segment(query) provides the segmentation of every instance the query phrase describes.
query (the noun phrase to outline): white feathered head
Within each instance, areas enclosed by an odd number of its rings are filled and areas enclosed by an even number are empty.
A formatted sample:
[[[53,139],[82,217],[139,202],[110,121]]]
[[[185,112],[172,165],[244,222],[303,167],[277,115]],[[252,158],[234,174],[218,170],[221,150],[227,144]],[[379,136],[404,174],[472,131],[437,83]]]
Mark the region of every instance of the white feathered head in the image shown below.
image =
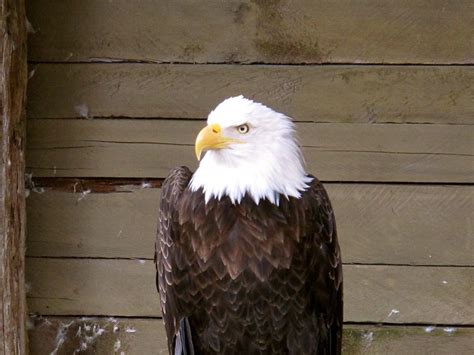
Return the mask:
[[[245,194],[249,193],[257,205],[262,198],[278,205],[280,196],[299,198],[302,191],[308,187],[308,183],[312,180],[305,172],[302,156],[295,134],[294,124],[290,118],[283,114],[275,111],[264,105],[245,98],[241,96],[227,98],[215,108],[209,115],[207,121],[208,125],[200,131],[197,137],[195,147],[197,158],[201,159],[202,152],[207,151],[191,180],[190,186],[193,191],[203,188],[207,202],[212,197],[220,199],[224,195],[229,196],[233,203],[239,203]]]

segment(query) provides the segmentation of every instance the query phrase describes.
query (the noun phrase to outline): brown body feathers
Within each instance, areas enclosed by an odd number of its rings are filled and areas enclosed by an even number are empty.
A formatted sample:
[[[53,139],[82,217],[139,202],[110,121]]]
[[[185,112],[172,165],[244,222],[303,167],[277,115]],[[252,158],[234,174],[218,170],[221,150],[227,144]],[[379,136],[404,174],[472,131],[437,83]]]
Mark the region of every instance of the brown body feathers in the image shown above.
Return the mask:
[[[281,197],[278,206],[264,200],[257,205],[248,195],[238,204],[232,204],[229,198],[211,199],[206,205],[202,190],[193,192],[187,187],[192,174],[186,167],[174,169],[163,184],[156,249],[157,282],[160,294],[170,353],[221,354],[340,354],[342,331],[342,268],[333,211],[325,190],[318,180],[314,179],[309,189],[302,193],[301,199]],[[186,344],[177,344],[185,338]]]

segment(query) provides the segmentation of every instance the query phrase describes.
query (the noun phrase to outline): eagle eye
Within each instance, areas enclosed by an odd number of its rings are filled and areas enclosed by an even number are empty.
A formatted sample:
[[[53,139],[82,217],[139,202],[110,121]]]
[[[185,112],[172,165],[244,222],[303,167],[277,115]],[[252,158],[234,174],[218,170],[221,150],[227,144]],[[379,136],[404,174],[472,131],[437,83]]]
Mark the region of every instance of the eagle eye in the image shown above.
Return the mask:
[[[248,133],[249,129],[249,126],[247,124],[243,124],[238,126],[237,125],[237,130],[240,134],[244,134]]]

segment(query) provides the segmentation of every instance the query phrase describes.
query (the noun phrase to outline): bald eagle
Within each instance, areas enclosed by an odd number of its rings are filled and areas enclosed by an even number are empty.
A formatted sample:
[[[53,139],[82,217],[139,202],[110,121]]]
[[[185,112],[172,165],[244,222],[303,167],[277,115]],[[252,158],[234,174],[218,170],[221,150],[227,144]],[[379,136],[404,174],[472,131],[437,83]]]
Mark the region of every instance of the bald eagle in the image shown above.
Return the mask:
[[[316,178],[306,173],[293,122],[290,118],[254,101],[239,96],[226,99],[209,114],[206,127],[197,134],[195,149],[198,161],[206,150],[195,173],[184,167],[173,169],[163,183],[156,246],[157,287],[159,291],[170,354],[341,354],[343,308],[342,299],[342,268],[333,210],[326,191]]]

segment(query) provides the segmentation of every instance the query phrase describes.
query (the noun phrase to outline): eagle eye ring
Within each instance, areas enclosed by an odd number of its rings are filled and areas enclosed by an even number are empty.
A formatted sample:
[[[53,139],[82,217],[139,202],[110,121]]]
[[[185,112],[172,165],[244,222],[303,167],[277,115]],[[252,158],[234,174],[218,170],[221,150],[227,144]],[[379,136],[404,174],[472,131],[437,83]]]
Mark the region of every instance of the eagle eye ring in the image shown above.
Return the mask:
[[[243,124],[236,127],[237,131],[241,134],[245,134],[248,133],[249,129],[249,126],[247,124]]]

